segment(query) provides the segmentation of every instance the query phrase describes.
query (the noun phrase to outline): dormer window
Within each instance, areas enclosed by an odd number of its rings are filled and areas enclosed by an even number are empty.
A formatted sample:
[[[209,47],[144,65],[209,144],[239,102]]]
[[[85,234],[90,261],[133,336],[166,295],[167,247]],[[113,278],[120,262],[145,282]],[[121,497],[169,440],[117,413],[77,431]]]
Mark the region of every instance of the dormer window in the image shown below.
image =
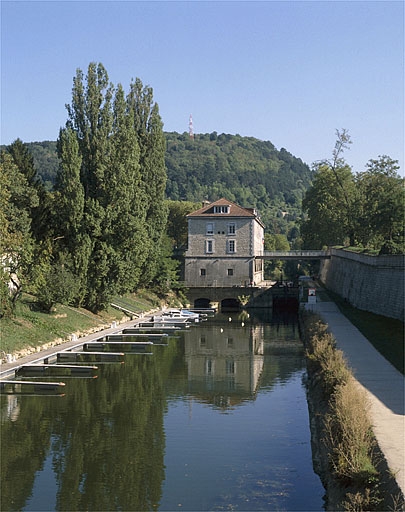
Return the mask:
[[[216,205],[218,206],[214,206],[214,213],[227,214],[229,214],[230,208],[230,206],[228,205]]]

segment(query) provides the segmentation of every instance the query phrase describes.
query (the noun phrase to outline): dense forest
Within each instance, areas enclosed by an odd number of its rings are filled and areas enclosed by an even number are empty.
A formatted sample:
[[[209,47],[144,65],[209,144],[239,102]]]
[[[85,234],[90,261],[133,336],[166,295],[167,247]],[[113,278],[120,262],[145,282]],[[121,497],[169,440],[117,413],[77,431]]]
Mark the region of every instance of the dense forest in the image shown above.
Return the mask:
[[[195,134],[193,139],[187,133],[165,132],[166,146],[165,161],[167,173],[166,196],[169,200],[199,202],[205,199],[214,200],[224,197],[246,207],[254,207],[258,209],[269,233],[287,235],[294,227],[301,214],[302,199],[311,182],[313,174],[307,165],[284,149],[277,150],[271,142],[238,135],[220,134]],[[56,149],[56,141],[29,142],[26,145],[33,157],[39,177],[49,191],[54,187],[59,164]]]

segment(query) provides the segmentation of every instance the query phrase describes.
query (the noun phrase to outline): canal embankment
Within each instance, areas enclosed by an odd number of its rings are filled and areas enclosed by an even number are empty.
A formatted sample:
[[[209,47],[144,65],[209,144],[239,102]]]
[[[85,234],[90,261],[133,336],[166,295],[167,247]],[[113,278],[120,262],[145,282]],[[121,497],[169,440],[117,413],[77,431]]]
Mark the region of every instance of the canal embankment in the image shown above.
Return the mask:
[[[346,249],[330,248],[331,258],[322,260],[319,275],[321,281],[327,289],[337,294],[356,308],[403,321],[404,317],[405,289],[404,285],[405,273],[405,255],[374,255],[353,252]]]
[[[302,336],[308,350],[308,402],[310,410],[314,465],[326,488],[327,510],[403,510],[404,496],[404,465],[405,461],[404,438],[404,377],[374,349],[369,342],[338,309],[334,302],[319,302],[306,305],[312,312],[312,326],[304,321],[305,313],[301,316]]]

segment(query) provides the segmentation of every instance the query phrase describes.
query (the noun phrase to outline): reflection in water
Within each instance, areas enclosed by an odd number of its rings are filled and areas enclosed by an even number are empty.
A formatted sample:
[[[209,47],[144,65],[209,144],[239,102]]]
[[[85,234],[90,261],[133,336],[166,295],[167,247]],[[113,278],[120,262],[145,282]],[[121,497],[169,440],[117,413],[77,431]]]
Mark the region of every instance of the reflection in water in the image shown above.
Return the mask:
[[[210,403],[224,410],[234,406],[242,401],[253,397],[263,368],[263,341],[254,326],[243,327],[228,322],[228,324],[218,325],[208,325],[202,330],[193,330],[187,333],[185,343],[185,359],[187,364],[188,378],[188,392],[204,402]]]
[[[288,323],[285,318],[252,318],[244,314],[220,315],[192,328],[165,346],[153,346],[153,356],[128,354],[124,365],[108,364],[100,366],[98,379],[67,379],[65,397],[1,397],[1,510],[141,511],[152,510],[321,510],[323,490],[312,468],[306,401],[302,378],[304,374],[303,350],[294,324]]]

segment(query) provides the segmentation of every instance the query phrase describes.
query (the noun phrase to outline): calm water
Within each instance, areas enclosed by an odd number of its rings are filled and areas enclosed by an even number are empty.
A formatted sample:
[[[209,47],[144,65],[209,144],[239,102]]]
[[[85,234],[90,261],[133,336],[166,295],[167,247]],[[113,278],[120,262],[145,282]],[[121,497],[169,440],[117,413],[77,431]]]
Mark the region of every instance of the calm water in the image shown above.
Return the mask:
[[[127,354],[124,364],[101,364],[97,379],[50,379],[66,381],[66,394],[62,397],[34,396],[1,396],[1,511],[148,511],[214,511],[218,510],[271,511],[323,511],[323,488],[312,466],[308,413],[304,386],[305,366],[302,347],[294,324],[285,325],[284,320],[247,318],[240,314],[220,315],[191,329],[165,346],[153,346],[153,355]]]

